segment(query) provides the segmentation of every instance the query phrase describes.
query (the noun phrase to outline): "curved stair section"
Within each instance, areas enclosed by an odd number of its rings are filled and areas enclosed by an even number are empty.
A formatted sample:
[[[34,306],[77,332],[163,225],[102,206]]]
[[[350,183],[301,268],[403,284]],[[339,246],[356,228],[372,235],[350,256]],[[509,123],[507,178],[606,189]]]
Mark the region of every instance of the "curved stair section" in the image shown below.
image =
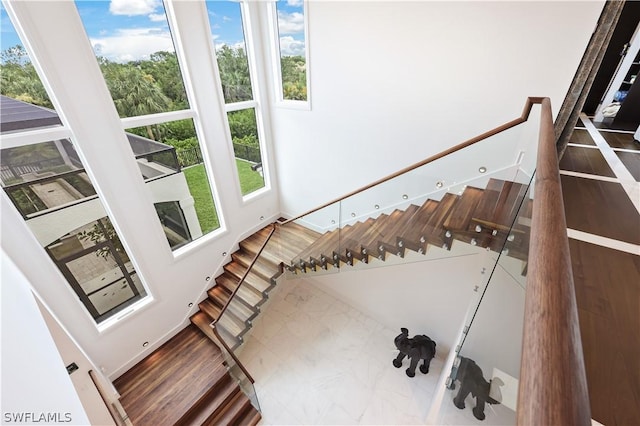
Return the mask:
[[[305,247],[316,241],[320,234],[296,224],[292,224],[272,236],[267,245],[262,249],[271,232],[272,226],[268,226],[251,235],[239,243],[239,249],[231,255],[231,261],[223,266],[224,272],[215,279],[215,285],[207,291],[207,298],[199,304],[199,311],[191,317],[191,322],[213,340],[217,341],[212,329],[213,323],[229,348],[235,351],[243,342],[243,337],[250,329],[253,321],[258,315],[263,304],[267,301],[270,291],[275,287],[277,278],[282,274],[282,262],[287,263]],[[236,295],[232,298],[223,316],[222,310],[237,289]],[[247,275],[247,271],[258,254],[260,254]]]
[[[449,250],[456,241],[489,249],[524,261],[522,273],[526,274],[527,253],[532,202],[528,198],[525,203],[528,185],[491,178],[485,189],[467,186],[461,195],[446,193],[439,202],[430,198],[421,205],[410,204],[405,210],[395,210],[389,214],[381,214],[376,219],[371,218],[327,232],[297,254],[286,268],[293,273],[315,271],[331,267],[354,266],[357,262],[368,263],[374,258],[383,261],[389,256],[404,257],[408,250],[425,255],[430,245]],[[513,223],[522,204],[524,209],[517,223]],[[509,250],[503,250],[504,242],[509,240]]]

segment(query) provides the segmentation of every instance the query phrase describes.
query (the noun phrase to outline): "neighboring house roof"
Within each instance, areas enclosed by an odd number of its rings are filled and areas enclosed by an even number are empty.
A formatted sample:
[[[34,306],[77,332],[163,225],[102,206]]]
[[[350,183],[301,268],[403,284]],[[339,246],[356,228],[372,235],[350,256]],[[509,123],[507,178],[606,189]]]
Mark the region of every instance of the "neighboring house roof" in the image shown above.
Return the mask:
[[[58,125],[62,124],[58,114],[53,110],[21,101],[2,95],[0,95],[0,132],[2,133],[20,130],[25,130]],[[136,156],[152,153],[172,148],[171,146],[166,144],[136,135],[130,133],[126,133],[129,142],[133,151]]]
[[[56,112],[47,108],[41,107],[0,95],[0,132],[5,132],[38,128],[57,125],[61,125],[61,122]]]

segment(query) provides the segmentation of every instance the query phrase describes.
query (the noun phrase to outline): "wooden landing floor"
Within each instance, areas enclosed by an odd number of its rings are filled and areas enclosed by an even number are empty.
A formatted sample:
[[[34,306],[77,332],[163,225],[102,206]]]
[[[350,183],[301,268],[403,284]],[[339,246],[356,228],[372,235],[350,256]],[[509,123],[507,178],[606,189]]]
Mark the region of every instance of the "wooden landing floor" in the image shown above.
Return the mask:
[[[223,360],[219,348],[194,326],[190,325],[174,337],[116,380],[114,384],[121,396],[120,400],[134,426],[157,425],[171,425],[177,422],[195,402],[199,400],[226,373],[226,369],[222,364]],[[180,362],[175,362],[178,356]]]
[[[590,401],[592,418],[607,426],[640,424],[640,256],[622,251],[570,238],[570,247]],[[640,215],[619,183],[562,175],[562,185],[568,228],[638,245],[640,244]],[[582,149],[567,149],[560,165],[571,168],[581,166],[580,172],[601,176],[610,176],[611,169],[603,165],[600,156]],[[624,154],[638,157],[624,163],[637,181],[640,171],[640,144],[633,142],[633,135],[600,131],[611,148],[621,148],[639,151]],[[594,146],[586,130],[579,130],[571,142]],[[585,153],[592,154],[586,160]]]

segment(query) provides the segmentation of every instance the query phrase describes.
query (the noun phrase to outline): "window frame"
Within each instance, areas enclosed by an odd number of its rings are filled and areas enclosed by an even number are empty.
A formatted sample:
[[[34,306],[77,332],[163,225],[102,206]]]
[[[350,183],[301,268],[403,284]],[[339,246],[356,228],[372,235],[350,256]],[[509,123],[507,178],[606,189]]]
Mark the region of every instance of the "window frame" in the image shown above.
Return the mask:
[[[303,0],[304,29],[305,49],[306,82],[307,96],[307,100],[292,100],[284,99],[284,93],[282,75],[280,36],[277,9],[277,0],[268,3],[268,18],[270,38],[270,52],[272,67],[272,79],[274,91],[275,106],[281,108],[310,111],[312,109],[311,94],[311,84],[310,50],[309,35],[308,0]]]
[[[253,99],[245,101],[226,103],[222,95],[223,109],[225,113],[224,120],[229,148],[233,162],[233,166],[236,177],[236,188],[243,204],[248,203],[271,191],[272,187],[271,183],[269,161],[267,153],[265,124],[262,110],[261,101],[263,91],[257,77],[258,73],[256,55],[257,48],[253,31],[251,12],[248,1],[242,0],[238,1],[240,8],[240,14],[242,21],[243,34],[250,80]],[[228,113],[247,109],[253,109],[256,117],[256,125],[258,136],[258,140],[262,163],[264,186],[246,195],[242,194],[239,172],[235,163],[235,156],[231,131],[228,119]],[[218,73],[218,81],[221,86],[221,75],[217,60],[217,56],[215,42],[211,42],[213,56],[215,60],[215,66]]]

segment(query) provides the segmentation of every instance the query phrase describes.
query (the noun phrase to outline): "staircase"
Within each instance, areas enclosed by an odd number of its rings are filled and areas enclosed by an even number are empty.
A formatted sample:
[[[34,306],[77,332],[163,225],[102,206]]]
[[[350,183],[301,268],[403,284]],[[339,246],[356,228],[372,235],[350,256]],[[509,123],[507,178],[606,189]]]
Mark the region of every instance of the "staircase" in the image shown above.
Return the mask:
[[[318,238],[318,234],[299,225],[293,224],[279,230],[274,234],[231,301],[225,313],[221,316],[221,311],[239,284],[241,279],[269,236],[272,226],[267,226],[239,243],[240,248],[231,255],[231,261],[224,266],[224,272],[215,279],[215,285],[207,291],[207,298],[199,304],[200,310],[190,318],[192,323],[208,336],[217,342],[211,324],[215,321],[216,329],[229,347],[234,350],[242,344],[244,335],[250,330],[254,318],[259,314],[261,306],[267,301],[269,292],[273,289],[281,272],[280,264],[287,263],[299,252]]]
[[[212,324],[232,351],[239,347],[281,273],[282,263],[290,272],[309,272],[378,261],[385,261],[391,256],[402,258],[410,251],[424,255],[431,245],[450,250],[455,240],[501,252],[526,262],[529,237],[530,200],[525,199],[527,186],[512,182],[490,179],[485,189],[467,186],[461,195],[447,193],[438,201],[429,198],[420,206],[412,204],[403,210],[396,210],[321,234],[293,222],[278,227],[264,247],[273,227],[267,226],[239,243],[239,249],[231,255],[231,259],[199,305],[199,311],[190,318],[193,323],[114,382],[121,395],[120,401],[134,424],[214,425],[219,424],[255,425],[260,419],[260,415],[229,372],[220,349],[212,342],[218,342]],[[241,284],[241,279],[262,248],[260,255]],[[524,212],[514,224],[515,217],[524,200]],[[223,314],[223,309],[236,289],[238,290]],[[508,240],[508,253],[502,248]]]
[[[217,346],[193,326],[190,325],[179,333],[115,381],[114,384],[120,395],[120,402],[133,425],[170,425],[183,426],[232,424],[237,425],[256,425],[261,418],[260,413],[252,406],[251,402],[228,372],[222,354]]]
[[[231,255],[231,262],[224,266],[224,272],[216,278],[214,286],[207,291],[207,298],[199,304],[200,310],[191,317],[191,324],[116,380],[114,384],[121,396],[119,400],[133,425],[256,425],[262,417],[241,389],[238,382],[229,372],[230,366],[226,362],[220,348],[214,342],[218,341],[211,325],[215,320],[217,330],[230,348],[235,349],[242,343],[242,336],[251,328],[251,322],[257,315],[281,272],[280,266],[284,259],[290,259],[317,238],[318,234],[295,224],[274,234],[222,316],[222,310],[269,235],[272,226],[266,227],[242,241],[239,250]]]
[[[486,188],[467,186],[461,195],[446,193],[439,202],[430,198],[420,206],[412,204],[404,210],[395,210],[389,214],[382,214],[375,219],[371,218],[324,233],[312,244],[296,255],[287,270],[294,273],[308,272],[355,265],[359,262],[368,264],[373,258],[383,262],[390,256],[404,257],[408,250],[424,255],[430,245],[450,250],[454,241],[458,241],[492,250],[522,260],[526,264],[529,239],[529,226],[532,205],[531,200],[527,200],[517,223],[513,223],[527,192],[527,185],[490,178]],[[502,250],[506,239],[509,248]],[[521,272],[526,273],[526,265]]]

